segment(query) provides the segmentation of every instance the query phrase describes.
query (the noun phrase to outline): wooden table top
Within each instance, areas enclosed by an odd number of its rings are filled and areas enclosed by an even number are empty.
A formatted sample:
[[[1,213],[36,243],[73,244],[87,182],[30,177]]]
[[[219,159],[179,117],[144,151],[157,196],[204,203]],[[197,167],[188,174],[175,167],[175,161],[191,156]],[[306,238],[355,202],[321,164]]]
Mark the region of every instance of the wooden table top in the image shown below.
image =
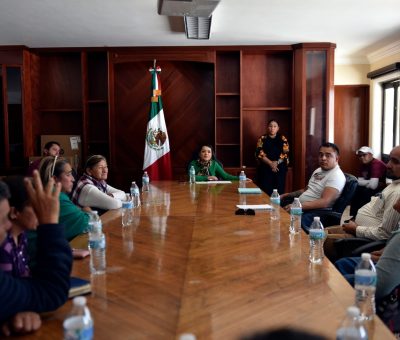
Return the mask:
[[[122,229],[120,210],[112,210],[102,216],[107,245],[107,271],[105,275],[89,275],[89,258],[75,261],[72,275],[92,280],[92,294],[88,295],[88,305],[94,319],[95,339],[176,339],[181,333],[192,333],[199,339],[239,339],[256,331],[285,326],[291,326],[315,332],[334,340],[336,330],[344,317],[346,308],[354,303],[354,290],[326,258],[321,265],[310,265],[308,258],[309,246],[306,234],[289,235],[289,215],[282,209],[280,222],[271,222],[268,211],[257,211],[255,216],[235,216],[236,205],[245,200],[247,204],[269,203],[269,198],[264,194],[238,195],[238,184],[191,184],[180,182],[153,182],[149,193],[135,213],[133,225]],[[42,329],[23,339],[62,339],[62,322],[71,308],[71,299],[64,306],[44,319]],[[395,339],[390,332],[377,317],[370,325],[370,339]],[[87,235],[72,241],[73,247],[87,247]]]

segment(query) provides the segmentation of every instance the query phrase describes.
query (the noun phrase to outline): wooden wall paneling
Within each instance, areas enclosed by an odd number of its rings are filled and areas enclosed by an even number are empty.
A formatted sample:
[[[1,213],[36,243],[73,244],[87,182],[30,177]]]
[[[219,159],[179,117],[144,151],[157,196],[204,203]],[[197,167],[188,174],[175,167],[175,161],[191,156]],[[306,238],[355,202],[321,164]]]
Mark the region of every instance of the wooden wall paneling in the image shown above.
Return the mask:
[[[334,138],[341,151],[340,159],[339,163],[343,171],[357,175],[360,164],[355,152],[358,148],[364,145],[368,145],[369,108],[369,85],[338,85],[334,87],[335,91],[335,115]]]
[[[80,53],[73,52],[67,53],[54,53],[44,54],[40,56],[40,101],[42,109],[65,109],[82,110],[82,100],[81,57]]]
[[[213,64],[207,63],[172,61],[161,61],[156,64],[161,67],[162,71],[160,75],[161,79],[163,106],[169,136],[174,175],[177,178],[186,177],[186,169],[194,151],[203,143],[213,143],[214,135],[214,73]],[[142,172],[146,128],[150,106],[151,78],[148,70],[152,65],[152,61],[143,61],[139,62],[113,64],[113,92],[111,105],[113,109],[111,137],[112,149],[114,154],[113,159],[112,169],[118,169],[119,176],[114,180],[121,188],[125,188],[132,179],[140,180]]]

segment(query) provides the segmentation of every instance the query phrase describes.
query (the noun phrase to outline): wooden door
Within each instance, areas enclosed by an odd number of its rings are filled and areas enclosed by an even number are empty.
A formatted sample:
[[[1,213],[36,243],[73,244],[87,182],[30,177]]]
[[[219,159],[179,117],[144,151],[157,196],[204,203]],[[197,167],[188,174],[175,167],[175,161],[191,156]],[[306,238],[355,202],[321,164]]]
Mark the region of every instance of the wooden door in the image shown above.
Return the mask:
[[[360,164],[354,152],[360,147],[368,144],[369,110],[369,85],[337,85],[335,88],[335,110],[334,139],[340,150],[340,158],[339,163],[343,171],[351,173],[357,176],[359,165]]]

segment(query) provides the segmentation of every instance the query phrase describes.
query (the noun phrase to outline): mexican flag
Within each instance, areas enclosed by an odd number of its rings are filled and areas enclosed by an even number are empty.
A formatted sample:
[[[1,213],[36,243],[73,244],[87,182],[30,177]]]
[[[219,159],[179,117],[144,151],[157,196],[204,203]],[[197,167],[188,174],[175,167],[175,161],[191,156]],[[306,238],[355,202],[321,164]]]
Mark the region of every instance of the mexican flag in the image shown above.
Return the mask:
[[[150,180],[172,180],[172,172],[169,141],[162,103],[161,92],[161,86],[159,76],[161,69],[160,67],[154,67],[149,70],[152,77],[152,89],[151,106],[147,128],[145,142],[145,149],[143,170],[148,172]]]

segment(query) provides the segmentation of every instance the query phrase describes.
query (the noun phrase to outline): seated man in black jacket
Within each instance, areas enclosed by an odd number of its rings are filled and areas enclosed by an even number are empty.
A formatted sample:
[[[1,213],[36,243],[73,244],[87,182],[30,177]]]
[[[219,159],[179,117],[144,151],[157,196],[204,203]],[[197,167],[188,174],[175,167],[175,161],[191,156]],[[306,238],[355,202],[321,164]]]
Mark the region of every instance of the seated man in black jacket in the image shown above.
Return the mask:
[[[40,327],[40,318],[37,313],[55,310],[67,300],[70,283],[69,279],[72,265],[72,256],[70,247],[64,236],[63,226],[58,224],[60,184],[54,185],[53,178],[44,189],[38,173],[36,170],[33,176],[33,183],[26,179],[26,186],[31,204],[34,209],[40,224],[37,230],[38,242],[37,267],[32,273],[32,278],[17,278],[0,271],[0,321],[2,325],[2,332],[8,335],[12,332],[25,332],[35,330]],[[0,180],[0,243],[4,241],[7,231],[12,226],[8,219],[9,207],[8,201],[9,193],[7,186]]]

